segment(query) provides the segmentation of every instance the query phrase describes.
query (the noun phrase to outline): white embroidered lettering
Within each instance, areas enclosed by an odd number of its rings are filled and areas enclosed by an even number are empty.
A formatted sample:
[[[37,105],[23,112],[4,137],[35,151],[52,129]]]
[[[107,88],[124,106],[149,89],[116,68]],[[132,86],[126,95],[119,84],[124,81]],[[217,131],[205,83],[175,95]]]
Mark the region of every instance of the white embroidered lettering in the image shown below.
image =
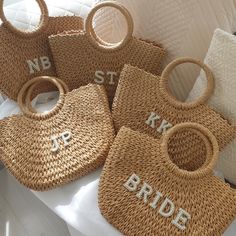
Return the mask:
[[[61,135],[55,136],[56,135],[51,136],[52,146],[51,150],[52,152],[56,152],[58,151],[60,147],[59,146],[58,140],[61,139],[63,142],[65,147],[69,145],[69,140],[70,140],[72,135],[70,131],[66,131],[60,134]]]
[[[173,215],[175,208],[175,207],[172,201],[167,198],[166,198],[162,204],[159,210],[159,212],[162,216],[167,217],[171,217],[169,216]],[[168,209],[167,210],[167,211],[164,210]]]
[[[41,58],[40,56],[40,60],[42,65],[43,70],[46,70],[50,68],[51,67],[51,63],[49,59],[50,58],[46,56],[42,56]]]
[[[58,140],[57,142],[57,137],[53,136],[51,136],[52,144],[52,146],[51,151],[54,152],[58,151],[59,147]]]
[[[106,79],[108,80],[108,84],[110,85],[114,85],[115,84],[115,80],[118,75],[118,73],[113,71],[108,71],[106,72],[99,70],[95,72],[95,75],[94,82],[98,84],[104,84]]]
[[[146,124],[153,128],[155,128],[156,123],[155,122],[161,118],[160,116],[153,112],[152,111],[148,119],[148,120],[145,121]]]
[[[156,192],[156,196],[153,201],[150,205],[153,209],[156,209],[157,208],[157,204],[162,196],[163,196],[162,193],[158,192]]]
[[[144,203],[148,203],[148,201],[151,197],[152,199],[153,189],[148,183],[144,182],[141,188],[142,189],[138,188],[138,186],[141,182],[141,181],[140,177],[136,174],[132,174],[129,178],[123,185],[128,191],[133,192],[137,191],[136,196],[137,198],[142,199],[143,199]],[[179,207],[178,213],[174,220],[170,221],[170,223],[177,227],[177,228],[181,230],[185,230],[187,221],[191,219],[191,215],[183,209]],[[171,217],[174,214],[175,210],[175,206],[173,202],[168,198],[166,197],[165,199],[160,206],[159,210],[156,212],[161,216],[167,218]],[[149,205],[150,209],[154,210],[156,209],[158,204],[163,196],[162,192],[156,191],[155,197],[153,199]]]
[[[160,126],[159,126],[157,130],[159,133],[163,133],[167,131],[166,130],[172,127],[172,124],[171,124],[167,121],[164,119],[163,119]]]
[[[104,77],[105,73],[102,71],[96,71],[95,74],[95,80],[94,78],[95,83],[99,84],[103,84],[105,79]]]
[[[140,178],[135,174],[131,174],[133,175],[131,176],[130,177],[124,185],[124,187],[128,189],[128,190],[132,192],[136,190],[140,182]]]
[[[177,227],[182,230],[185,230],[186,228],[186,226],[185,226],[188,220],[192,219],[191,218],[190,214],[181,208],[180,207],[177,217],[176,216],[175,220],[172,221],[172,225],[173,224]],[[178,223],[180,222],[183,224]]]
[[[109,84],[112,85],[114,85],[115,84],[114,79],[115,76],[117,76],[117,72],[108,71],[107,74],[109,76],[110,76]]]
[[[148,196],[149,196],[151,195],[153,191],[151,186],[150,186],[146,183],[144,181],[144,183],[141,189],[136,195],[139,199],[143,198],[143,199],[146,204],[148,200]]]
[[[33,59],[31,62],[31,60],[27,60],[27,63],[29,67],[30,73],[31,74],[35,73],[35,71],[40,71],[40,68],[38,58]]]
[[[49,57],[45,56],[43,56],[39,58],[35,58],[32,60],[28,60],[26,61],[28,65],[30,73],[31,74],[35,74],[33,73],[41,71],[41,67],[42,67],[42,70],[46,70],[50,68],[51,66],[51,61],[50,63]],[[41,66],[40,65],[41,63]]]
[[[167,130],[172,127],[172,124],[167,121],[168,120],[163,119],[162,120],[160,125],[158,127],[156,124],[157,121],[160,120],[161,120],[161,117],[157,114],[155,112],[151,112],[150,116],[148,118],[145,122],[145,124],[149,125],[150,127],[154,129],[155,129],[155,127],[157,132],[162,134],[162,133],[167,131],[165,130]]]

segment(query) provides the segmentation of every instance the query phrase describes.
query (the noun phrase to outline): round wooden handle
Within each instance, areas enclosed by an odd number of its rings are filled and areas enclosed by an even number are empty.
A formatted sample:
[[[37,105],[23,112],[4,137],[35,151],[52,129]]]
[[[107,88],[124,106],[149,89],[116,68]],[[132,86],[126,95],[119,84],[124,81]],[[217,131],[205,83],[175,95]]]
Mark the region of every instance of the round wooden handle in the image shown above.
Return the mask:
[[[206,103],[214,91],[214,78],[213,74],[211,70],[207,65],[200,61],[192,58],[185,57],[183,58],[178,58],[170,63],[166,67],[162,73],[160,83],[161,91],[165,98],[176,107],[189,108],[193,107]],[[168,84],[169,76],[173,69],[177,66],[184,63],[192,63],[197,65],[203,69],[205,71],[206,75],[207,82],[207,86],[205,90],[201,96],[194,101],[189,103],[177,101],[178,100],[174,97],[173,97],[168,88]]]
[[[212,173],[217,162],[219,152],[219,148],[218,143],[215,136],[205,127],[200,124],[196,123],[187,122],[185,123],[177,124],[172,128],[167,131],[163,136],[162,143],[162,147],[163,153],[166,158],[166,163],[167,163],[170,170],[176,174],[182,177],[187,178],[192,178],[196,179],[197,178],[201,178]],[[172,136],[181,130],[187,130],[196,133],[202,140],[206,147],[206,151],[207,155],[205,163],[198,169],[194,171],[189,171],[182,169],[180,169],[177,165],[173,163],[169,156],[168,151],[168,142]]]
[[[3,4],[4,4],[4,0],[0,0],[0,17],[3,22],[3,25],[13,32],[13,33],[18,35],[22,37],[30,37],[35,36],[39,34],[47,27],[49,19],[49,15],[47,6],[44,0],[36,0],[40,8],[41,12],[40,22],[37,28],[33,31],[28,31],[20,30],[13,26],[7,19],[4,13]]]
[[[36,86],[37,88],[38,84],[42,83],[42,81],[37,81],[39,82],[36,82],[29,87],[27,91],[26,98],[25,96],[25,100],[26,108],[27,106],[29,110],[34,113],[37,113],[37,110],[36,109],[32,107],[31,100],[31,96]],[[62,85],[65,94],[69,92],[69,88],[68,87],[64,81],[58,78],[57,77],[58,82]]]
[[[87,17],[85,24],[85,27],[86,33],[91,42],[97,47],[99,47],[103,49],[118,49],[126,45],[127,42],[132,38],[134,25],[132,17],[128,10],[122,5],[116,2],[109,1],[105,1],[96,5],[90,12]],[[112,7],[120,11],[124,16],[127,22],[128,30],[126,35],[124,39],[120,42],[113,44],[108,43],[104,41],[96,35],[92,22],[93,22],[93,18],[97,11],[104,7]]]
[[[25,83],[21,89],[18,95],[17,101],[24,115],[33,119],[44,119],[52,117],[55,114],[61,109],[64,103],[65,97],[65,91],[62,85],[57,78],[53,77],[45,76],[40,76],[32,79]],[[40,83],[45,81],[53,83],[58,89],[60,94],[59,99],[56,105],[51,111],[44,113],[42,113],[32,112],[29,108],[25,102],[25,98],[28,97],[28,100],[33,90],[32,89],[28,90],[32,85]]]

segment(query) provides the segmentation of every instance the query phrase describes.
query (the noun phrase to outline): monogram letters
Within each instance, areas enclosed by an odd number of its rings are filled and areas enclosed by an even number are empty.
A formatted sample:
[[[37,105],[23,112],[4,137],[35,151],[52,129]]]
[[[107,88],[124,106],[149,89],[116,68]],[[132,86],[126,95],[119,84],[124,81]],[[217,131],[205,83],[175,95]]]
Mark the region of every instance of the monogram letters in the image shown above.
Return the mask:
[[[38,58],[34,58],[33,60],[28,60],[26,61],[28,65],[30,73],[31,74],[36,73],[34,72],[38,72],[42,70],[46,70],[50,68],[51,67],[51,63],[49,59],[50,58],[46,56],[42,56]]]
[[[164,132],[168,129],[172,127],[172,124],[167,121],[168,120],[162,119],[162,120],[160,126],[156,127],[156,122],[160,120],[161,120],[161,117],[157,114],[155,112],[151,112],[150,116],[149,117],[145,122],[145,124],[149,125],[150,127],[154,129],[155,129],[155,127],[157,132],[162,134]]]
[[[113,71],[108,71],[106,72],[100,71],[99,70],[95,72],[95,77],[94,82],[98,84],[104,84],[106,77],[109,81],[108,84],[110,85],[114,85],[115,83],[114,78],[115,80],[118,76],[118,73]]]
[[[154,194],[154,191],[152,187],[145,182],[143,184],[140,190],[138,191],[138,186],[140,185],[141,181],[140,177],[136,174],[132,174],[127,181],[123,185],[128,191],[133,192],[137,191],[136,196],[138,199],[142,199],[145,204],[148,204],[151,195],[155,194],[155,197],[153,198],[151,203],[149,203],[149,206],[154,210],[157,208],[158,204],[163,196],[162,192],[156,191]],[[191,219],[191,215],[183,209],[179,207],[177,215],[174,220],[171,221],[171,223],[181,230],[185,230],[187,221]],[[168,198],[166,197],[160,206],[158,212],[161,216],[166,218],[170,217],[174,214],[175,210],[175,206],[173,202]]]
[[[57,152],[60,148],[58,141],[60,138],[63,141],[64,145],[64,146],[68,146],[72,135],[70,131],[66,131],[57,136],[51,136],[52,144],[52,146],[51,151],[53,152]]]

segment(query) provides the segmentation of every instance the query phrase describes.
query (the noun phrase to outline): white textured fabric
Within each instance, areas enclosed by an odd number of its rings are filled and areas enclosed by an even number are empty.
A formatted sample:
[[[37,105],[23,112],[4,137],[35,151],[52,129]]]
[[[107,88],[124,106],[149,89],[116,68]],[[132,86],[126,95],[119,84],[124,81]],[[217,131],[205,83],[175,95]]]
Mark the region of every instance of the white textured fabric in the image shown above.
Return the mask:
[[[135,36],[150,40],[154,40],[161,44],[166,48],[168,53],[165,64],[177,57],[184,56],[189,56],[203,60],[209,46],[214,30],[219,27],[231,33],[236,30],[236,0],[160,0],[117,0],[129,9],[133,17],[135,25]],[[125,34],[125,21],[119,19],[118,14],[114,14],[112,10],[103,9],[98,15],[96,19],[96,30],[105,40],[114,41]],[[174,79],[171,84],[172,91],[180,100],[186,98],[195,80],[199,73],[200,69],[191,65],[186,67],[179,67],[173,72],[172,79]]]
[[[236,57],[236,36],[235,36],[217,28],[213,36],[212,41],[205,59],[205,63],[211,68],[214,74],[215,80],[215,88],[214,93],[209,100],[208,104],[217,111],[224,115],[233,125],[236,125]],[[235,184],[236,184],[236,139],[227,146],[220,154],[220,158],[218,162],[218,167],[223,173],[226,179]],[[202,71],[189,95],[188,100],[192,100],[201,94],[204,89],[206,85],[205,75]]]

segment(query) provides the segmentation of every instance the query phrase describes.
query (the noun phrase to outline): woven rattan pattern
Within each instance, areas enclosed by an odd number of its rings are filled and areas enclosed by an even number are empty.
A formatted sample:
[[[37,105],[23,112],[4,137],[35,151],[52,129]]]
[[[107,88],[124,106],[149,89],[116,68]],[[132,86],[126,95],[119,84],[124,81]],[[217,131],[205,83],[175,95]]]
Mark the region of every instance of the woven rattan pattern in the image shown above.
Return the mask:
[[[141,236],[146,235],[153,236],[182,235],[201,236],[203,235],[220,236],[235,217],[236,211],[235,191],[225,184],[218,178],[213,176],[212,170],[201,176],[200,172],[193,178],[189,177],[195,172],[187,172],[179,175],[180,169],[172,166],[163,154],[161,141],[144,134],[123,127],[119,132],[114,142],[110,151],[103,170],[99,185],[99,207],[104,217],[114,226],[126,236]],[[191,215],[191,219],[186,224],[186,229],[182,231],[172,223],[181,207]],[[175,212],[169,217],[163,217],[158,211],[166,196],[175,204]],[[127,190],[124,185],[127,180],[133,173],[139,176],[141,181],[136,190],[132,192]],[[152,187],[153,191],[152,195],[148,197],[148,201],[145,203],[143,198],[139,199],[136,195],[140,190],[144,181]],[[157,205],[155,210],[150,205],[155,196],[157,190],[163,194]]]
[[[1,121],[0,137],[0,156],[2,161],[8,169],[21,183],[30,188],[36,190],[48,190],[74,180],[90,172],[103,164],[113,140],[113,127],[107,99],[104,88],[98,85],[88,85],[74,90],[65,95],[65,101],[62,107],[57,113],[47,119],[35,119],[21,115],[13,116]],[[60,149],[57,153],[51,152],[52,144],[50,139],[51,135],[58,135],[65,131],[69,131],[73,134],[68,146],[64,146],[62,140],[59,141]]]
[[[56,73],[48,42],[48,37],[49,35],[64,31],[64,30],[79,29],[83,28],[83,21],[80,17],[74,16],[64,16],[62,17],[49,17],[47,26],[39,34],[33,35],[29,37],[25,37],[14,33],[3,23],[0,27],[0,39],[1,43],[0,50],[0,61],[1,65],[0,72],[0,89],[4,94],[13,99],[16,100],[19,91],[24,83],[30,79],[37,76],[42,75],[56,75]],[[41,66],[41,71],[34,70],[36,71],[34,73],[30,73],[27,60],[41,59],[39,58],[44,56],[48,57],[51,63],[51,67],[43,71]]]

